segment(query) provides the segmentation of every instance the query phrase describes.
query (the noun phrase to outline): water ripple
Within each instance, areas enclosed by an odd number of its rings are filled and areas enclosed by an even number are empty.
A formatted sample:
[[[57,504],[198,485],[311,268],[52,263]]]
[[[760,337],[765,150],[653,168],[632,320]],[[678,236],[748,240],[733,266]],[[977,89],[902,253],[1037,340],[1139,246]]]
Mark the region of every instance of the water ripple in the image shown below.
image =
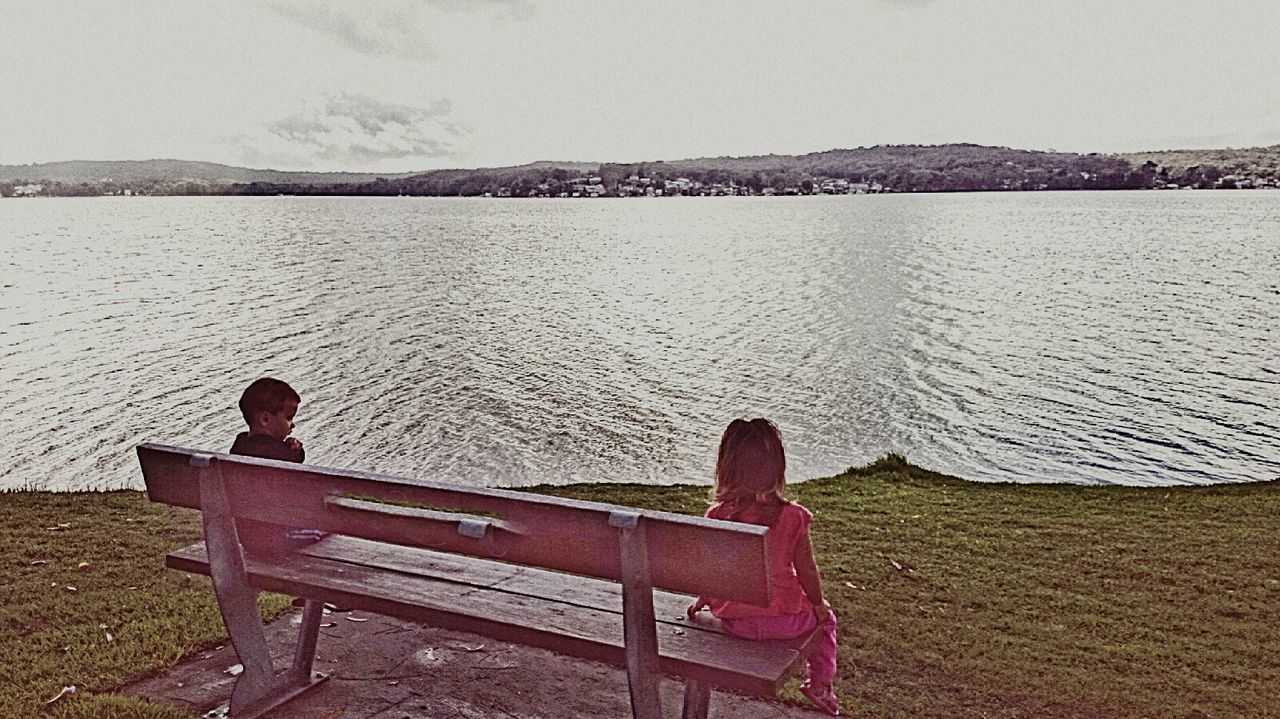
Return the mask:
[[[224,449],[242,424],[235,406],[240,388],[263,373],[288,378],[305,396],[297,432],[315,463],[491,485],[586,481],[707,482],[720,430],[733,415],[765,414],[780,422],[788,445],[792,479],[829,474],[893,450],[934,468],[982,480],[1196,485],[1280,476],[1280,373],[1272,362],[1280,313],[1277,193],[1248,193],[1056,193],[602,202],[508,201],[368,198],[106,198],[0,202],[0,381],[7,411],[0,417],[0,488],[101,489],[141,485],[131,447],[142,440]]]

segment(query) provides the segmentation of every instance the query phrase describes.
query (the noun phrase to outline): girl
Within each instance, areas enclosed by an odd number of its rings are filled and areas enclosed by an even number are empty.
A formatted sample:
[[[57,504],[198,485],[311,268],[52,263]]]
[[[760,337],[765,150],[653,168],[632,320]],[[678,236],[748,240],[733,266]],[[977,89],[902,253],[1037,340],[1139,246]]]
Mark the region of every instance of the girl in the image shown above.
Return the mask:
[[[751,420],[736,419],[724,430],[719,449],[712,505],[705,514],[710,518],[745,522],[770,527],[769,547],[774,593],[770,606],[762,607],[701,596],[686,610],[691,619],[707,606],[729,634],[753,640],[792,639],[821,626],[821,635],[807,656],[808,676],[800,691],[816,706],[833,717],[839,713],[832,685],[836,670],[836,618],[823,598],[819,572],[814,559],[808,529],[812,516],[806,508],[785,499],[785,455],[779,431],[770,420],[759,418]]]

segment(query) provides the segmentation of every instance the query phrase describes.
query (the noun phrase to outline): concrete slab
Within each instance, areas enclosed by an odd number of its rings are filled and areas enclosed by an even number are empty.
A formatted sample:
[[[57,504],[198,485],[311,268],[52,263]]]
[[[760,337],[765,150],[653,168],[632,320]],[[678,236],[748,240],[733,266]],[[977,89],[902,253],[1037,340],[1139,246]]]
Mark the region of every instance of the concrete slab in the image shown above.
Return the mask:
[[[331,678],[267,716],[271,719],[415,719],[433,717],[524,719],[576,719],[584,717],[630,717],[626,672],[613,666],[569,658],[547,651],[497,641],[466,633],[418,625],[362,612],[327,614],[322,627],[315,668]],[[183,707],[198,715],[224,716],[238,660],[229,644],[195,657],[161,675],[124,688],[124,694]],[[732,694],[713,691],[710,716],[719,719],[819,718],[826,715],[796,706],[752,700]],[[292,611],[266,626],[277,667],[284,667],[291,658],[301,612]],[[666,717],[679,717],[683,684],[666,679],[661,687]]]

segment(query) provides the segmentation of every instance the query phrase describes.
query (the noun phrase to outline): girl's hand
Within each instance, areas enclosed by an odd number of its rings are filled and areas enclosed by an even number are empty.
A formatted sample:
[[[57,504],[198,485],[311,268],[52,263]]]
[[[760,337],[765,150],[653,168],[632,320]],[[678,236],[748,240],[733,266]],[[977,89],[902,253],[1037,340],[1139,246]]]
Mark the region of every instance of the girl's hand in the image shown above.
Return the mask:
[[[700,596],[687,608],[686,613],[689,619],[694,619],[697,613],[705,608],[709,608],[709,603],[705,596]]]
[[[825,600],[819,605],[813,605],[813,610],[816,622],[816,626],[823,626],[832,622],[835,617],[829,603]]]

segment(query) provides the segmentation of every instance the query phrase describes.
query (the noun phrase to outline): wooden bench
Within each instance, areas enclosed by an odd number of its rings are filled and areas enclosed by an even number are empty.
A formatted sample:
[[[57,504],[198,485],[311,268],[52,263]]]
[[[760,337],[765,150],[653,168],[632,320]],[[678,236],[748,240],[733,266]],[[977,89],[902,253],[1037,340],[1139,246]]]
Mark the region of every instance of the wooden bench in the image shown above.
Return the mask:
[[[713,619],[690,622],[683,615],[693,593],[764,605],[770,600],[765,527],[503,490],[469,487],[143,443],[137,449],[150,500],[202,511],[205,541],[170,553],[165,560],[170,568],[210,575],[228,634],[244,668],[233,689],[229,713],[236,719],[258,717],[325,679],[312,671],[324,602],[328,602],[626,667],[633,715],[639,719],[659,719],[658,681],[663,673],[685,679],[684,718],[707,717],[711,686],[757,696],[772,697],[802,661],[810,636],[786,642],[752,642],[724,634]],[[299,638],[292,665],[278,673],[272,663],[255,600],[261,590],[305,599]],[[235,518],[329,531],[327,538],[285,555],[264,557],[241,551]]]

